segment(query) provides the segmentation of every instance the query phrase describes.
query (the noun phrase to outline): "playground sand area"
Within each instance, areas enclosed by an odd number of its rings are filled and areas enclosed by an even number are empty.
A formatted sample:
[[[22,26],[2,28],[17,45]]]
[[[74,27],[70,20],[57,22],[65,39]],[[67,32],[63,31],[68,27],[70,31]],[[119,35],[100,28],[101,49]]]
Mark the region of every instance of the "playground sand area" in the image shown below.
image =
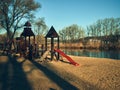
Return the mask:
[[[79,66],[75,66],[71,64],[68,64],[68,62],[64,57],[64,61],[62,62],[57,62],[53,61],[53,62],[49,64],[50,63],[46,63],[46,67],[47,67],[51,70],[55,72],[66,80],[70,82],[73,85],[77,87],[82,90],[120,90],[120,62],[119,60],[115,60],[103,58],[102,59],[100,58],[85,57],[71,56],[70,56],[75,62],[79,63]]]
[[[115,60],[103,58],[96,58],[86,57],[70,56],[75,62],[79,63],[79,66],[75,66],[71,64],[64,58],[63,57],[63,61],[54,61],[50,62],[50,61],[39,62],[36,60],[31,61],[23,58],[19,58],[15,59],[11,57],[4,56],[0,56],[0,90],[45,90],[120,90],[120,62],[119,60]]]

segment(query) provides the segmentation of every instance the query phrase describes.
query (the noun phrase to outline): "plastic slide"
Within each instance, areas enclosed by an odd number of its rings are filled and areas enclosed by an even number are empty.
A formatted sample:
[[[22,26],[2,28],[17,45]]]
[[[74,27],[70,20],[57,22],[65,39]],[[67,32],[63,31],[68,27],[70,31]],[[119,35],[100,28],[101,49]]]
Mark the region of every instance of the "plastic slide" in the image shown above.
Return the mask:
[[[79,64],[74,61],[73,60],[72,58],[68,56],[63,52],[60,50],[58,49],[54,51],[58,52],[61,56],[65,57],[69,62],[70,60],[70,63],[76,66],[79,66]]]

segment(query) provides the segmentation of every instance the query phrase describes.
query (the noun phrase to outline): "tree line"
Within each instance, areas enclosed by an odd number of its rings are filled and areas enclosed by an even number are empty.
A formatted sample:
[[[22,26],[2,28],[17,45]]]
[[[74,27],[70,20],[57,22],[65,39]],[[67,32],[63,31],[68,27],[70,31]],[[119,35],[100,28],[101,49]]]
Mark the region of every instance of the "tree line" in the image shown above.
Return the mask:
[[[81,39],[79,38],[84,38],[85,35],[84,28],[81,28],[83,27],[76,25],[78,24],[73,24],[73,25],[66,27],[59,31],[59,35],[61,40],[63,43],[68,42],[76,42],[74,41]]]
[[[90,25],[85,28],[87,29],[81,28],[83,27],[76,25],[78,24],[74,24],[70,26],[66,27],[59,31],[59,33],[61,40],[65,42],[66,41],[71,41],[71,42],[75,40],[78,40],[85,37],[97,37],[104,36],[108,36],[113,35],[111,36],[115,35],[113,36],[118,35],[120,35],[120,18],[107,18],[103,19],[100,19],[95,22],[95,23]]]
[[[69,48],[96,48],[107,49],[114,48],[112,49],[119,48],[120,48],[119,44],[120,42],[119,43],[120,35],[120,18],[106,18],[104,19],[100,19],[95,22],[95,23],[90,25],[85,28],[87,29],[81,28],[83,27],[76,25],[78,24],[74,24],[70,26],[66,27],[59,31],[60,38],[63,43],[62,47]]]
[[[95,22],[95,23],[88,26],[87,27],[87,36],[95,36],[93,37],[103,36],[118,35],[120,35],[120,18],[106,18],[104,19],[100,19]]]

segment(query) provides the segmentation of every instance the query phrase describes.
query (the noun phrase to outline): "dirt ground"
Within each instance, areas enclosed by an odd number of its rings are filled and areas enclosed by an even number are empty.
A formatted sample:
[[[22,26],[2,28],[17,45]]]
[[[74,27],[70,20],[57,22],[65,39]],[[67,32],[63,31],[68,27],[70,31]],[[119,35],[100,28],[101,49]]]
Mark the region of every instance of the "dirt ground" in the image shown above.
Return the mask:
[[[0,90],[120,90],[120,60],[116,60],[108,59],[102,58],[104,59],[96,58],[84,57],[70,56],[72,59],[78,63],[79,63],[79,66],[75,66],[71,64],[64,58],[63,57],[63,61],[58,61],[46,62],[48,61],[43,62],[39,62],[36,60],[32,60],[32,61],[22,58],[15,58],[9,55],[7,56],[0,56]]]

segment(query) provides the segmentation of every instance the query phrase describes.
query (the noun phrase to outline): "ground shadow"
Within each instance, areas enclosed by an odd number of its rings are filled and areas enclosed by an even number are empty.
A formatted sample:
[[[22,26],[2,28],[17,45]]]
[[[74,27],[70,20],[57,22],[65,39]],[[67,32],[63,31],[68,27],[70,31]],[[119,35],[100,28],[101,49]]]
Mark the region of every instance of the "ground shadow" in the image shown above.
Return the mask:
[[[2,71],[0,74],[0,90],[32,90],[31,86],[26,77],[26,75],[23,70],[22,67],[22,63],[17,62],[17,60],[13,57],[10,55],[8,55],[8,61],[9,62],[0,64],[0,71]]]
[[[63,60],[59,60],[64,63],[71,64],[70,62]]]
[[[78,88],[77,88],[71,84],[60,77],[56,74],[45,67],[41,65],[35,61],[32,60],[31,62],[39,69],[50,79],[54,82],[61,88],[63,89],[61,90],[78,90]],[[51,90],[52,90],[52,89],[51,88]]]
[[[9,62],[7,61],[5,62],[0,63],[0,90],[7,90],[8,84],[8,66]]]

